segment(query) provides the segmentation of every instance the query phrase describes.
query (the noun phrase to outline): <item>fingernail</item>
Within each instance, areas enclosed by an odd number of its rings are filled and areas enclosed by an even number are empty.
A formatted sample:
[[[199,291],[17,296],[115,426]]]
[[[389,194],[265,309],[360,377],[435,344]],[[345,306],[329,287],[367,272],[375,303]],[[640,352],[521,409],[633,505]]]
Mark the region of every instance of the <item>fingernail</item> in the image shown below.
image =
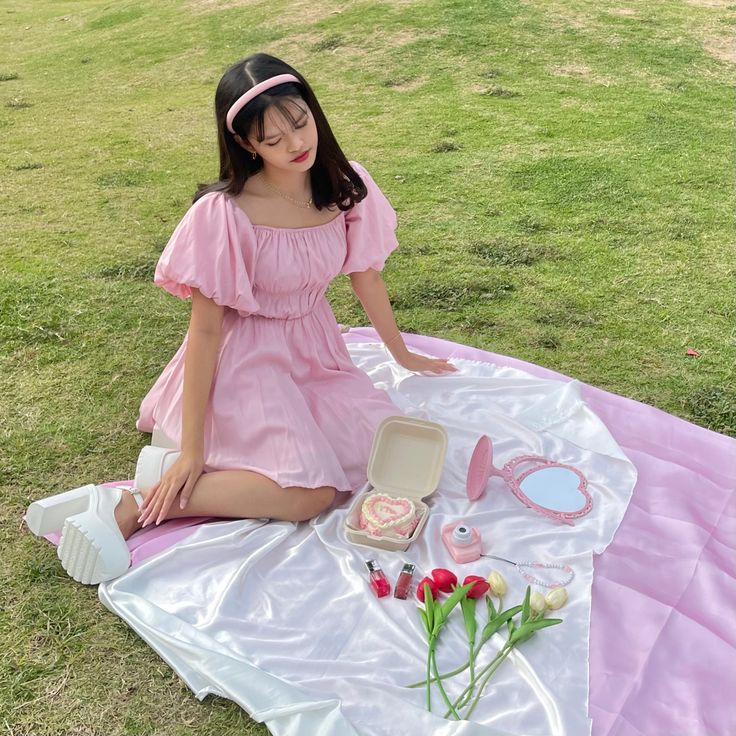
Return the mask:
[[[180,509],[184,509],[186,505],[186,501],[182,500],[180,503]]]

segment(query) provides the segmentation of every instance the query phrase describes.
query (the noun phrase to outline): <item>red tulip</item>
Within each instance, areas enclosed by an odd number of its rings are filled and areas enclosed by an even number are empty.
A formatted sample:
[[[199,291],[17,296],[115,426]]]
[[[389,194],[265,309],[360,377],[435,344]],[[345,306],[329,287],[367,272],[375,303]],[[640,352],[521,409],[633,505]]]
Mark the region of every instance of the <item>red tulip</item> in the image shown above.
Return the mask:
[[[432,577],[440,591],[447,593],[452,592],[453,588],[457,583],[457,576],[449,570],[441,568],[432,570]]]
[[[439,593],[437,585],[433,579],[429,577],[425,577],[417,584],[416,597],[423,603],[425,599],[425,584],[429,584],[430,591],[434,600],[438,599]]]
[[[468,575],[463,582],[463,586],[475,581],[475,585],[468,590],[467,595],[468,598],[482,598],[490,588],[489,583],[482,577],[474,575]]]

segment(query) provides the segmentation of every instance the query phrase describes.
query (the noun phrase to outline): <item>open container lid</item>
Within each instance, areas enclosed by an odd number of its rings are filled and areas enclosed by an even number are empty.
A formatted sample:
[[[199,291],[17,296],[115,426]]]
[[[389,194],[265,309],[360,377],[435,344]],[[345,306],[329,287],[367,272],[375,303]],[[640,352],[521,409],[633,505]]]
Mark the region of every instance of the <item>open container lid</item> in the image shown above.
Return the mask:
[[[374,488],[387,493],[419,500],[433,492],[439,484],[447,447],[447,434],[445,429],[438,423],[403,416],[393,416],[385,419],[378,428],[374,437],[371,455],[367,470],[368,478]]]

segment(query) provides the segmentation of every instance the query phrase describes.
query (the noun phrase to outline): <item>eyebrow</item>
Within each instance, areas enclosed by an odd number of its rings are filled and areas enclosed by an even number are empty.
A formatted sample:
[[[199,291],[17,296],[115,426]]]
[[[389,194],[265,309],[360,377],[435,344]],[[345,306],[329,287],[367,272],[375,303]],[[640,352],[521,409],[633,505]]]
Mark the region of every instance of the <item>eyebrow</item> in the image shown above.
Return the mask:
[[[283,134],[279,132],[279,133],[269,135],[264,137],[263,141],[269,140],[273,138],[279,137]],[[304,111],[295,122],[298,123],[303,119],[308,116],[307,115],[306,111]]]

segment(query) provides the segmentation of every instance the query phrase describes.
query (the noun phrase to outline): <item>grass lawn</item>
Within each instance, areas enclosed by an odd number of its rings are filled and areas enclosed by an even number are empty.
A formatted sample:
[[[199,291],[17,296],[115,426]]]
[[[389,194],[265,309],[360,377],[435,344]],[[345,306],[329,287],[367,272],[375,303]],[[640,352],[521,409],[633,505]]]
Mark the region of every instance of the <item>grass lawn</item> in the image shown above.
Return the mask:
[[[0,0],[0,488],[3,494],[0,575],[0,731],[14,736],[72,734],[266,734],[236,706],[220,698],[199,702],[148,646],[99,604],[95,591],[64,576],[51,546],[34,539],[20,521],[30,500],[88,482],[131,477],[138,451],[148,440],[133,427],[140,400],[183,339],[189,307],[151,284],[156,259],[190,202],[197,183],[218,175],[213,106],[215,86],[228,64],[258,50],[287,59],[310,80],[346,154],[366,165],[399,213],[401,245],[384,272],[401,329],[450,339],[537,363],[725,433],[736,435],[736,376],[733,105],[735,4],[726,0],[406,0],[322,2],[318,0],[71,1],[23,3]],[[329,292],[339,321],[356,326],[367,322],[344,277]]]

